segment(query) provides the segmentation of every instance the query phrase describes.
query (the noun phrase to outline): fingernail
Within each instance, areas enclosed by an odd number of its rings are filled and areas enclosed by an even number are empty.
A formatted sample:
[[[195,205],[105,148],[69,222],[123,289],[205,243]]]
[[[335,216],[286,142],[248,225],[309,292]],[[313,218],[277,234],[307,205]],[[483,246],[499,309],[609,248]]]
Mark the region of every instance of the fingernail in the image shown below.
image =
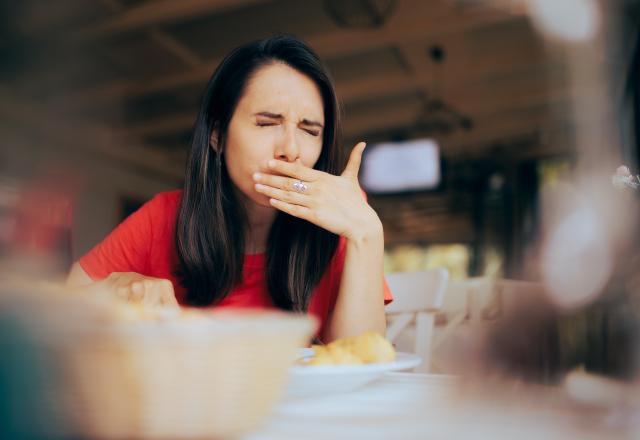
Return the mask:
[[[268,165],[270,168],[274,168],[276,165],[276,161],[274,160],[270,160],[268,161]]]
[[[263,176],[259,173],[255,173],[254,172],[253,177],[255,181],[260,181],[262,177]]]
[[[257,190],[261,190],[265,188],[264,185],[259,184],[255,184],[255,189]]]

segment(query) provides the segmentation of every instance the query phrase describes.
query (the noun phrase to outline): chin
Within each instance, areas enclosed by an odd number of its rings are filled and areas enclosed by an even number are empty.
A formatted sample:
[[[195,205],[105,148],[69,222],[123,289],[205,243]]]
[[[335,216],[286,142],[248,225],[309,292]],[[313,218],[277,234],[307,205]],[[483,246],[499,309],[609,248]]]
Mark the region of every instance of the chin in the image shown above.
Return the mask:
[[[263,194],[259,193],[252,188],[240,188],[234,185],[236,191],[236,195],[246,203],[253,203],[259,206],[264,207],[269,207],[275,209],[269,202],[269,197]]]
[[[269,203],[270,197],[267,196],[256,192],[255,192],[249,196],[250,200],[260,206],[273,208],[273,206]]]
[[[256,201],[256,203],[257,203],[262,206],[273,208],[273,207],[270,202],[270,198],[266,196],[260,194]]]

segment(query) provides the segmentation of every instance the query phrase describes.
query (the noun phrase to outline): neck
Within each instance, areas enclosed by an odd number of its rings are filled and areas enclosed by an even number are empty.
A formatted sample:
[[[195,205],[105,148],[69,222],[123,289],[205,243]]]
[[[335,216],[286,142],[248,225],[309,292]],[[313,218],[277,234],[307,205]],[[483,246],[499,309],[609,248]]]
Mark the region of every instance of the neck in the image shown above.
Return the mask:
[[[246,234],[245,254],[254,254],[264,252],[266,249],[268,234],[275,217],[276,212],[275,208],[260,205],[243,196],[244,205],[248,223]]]

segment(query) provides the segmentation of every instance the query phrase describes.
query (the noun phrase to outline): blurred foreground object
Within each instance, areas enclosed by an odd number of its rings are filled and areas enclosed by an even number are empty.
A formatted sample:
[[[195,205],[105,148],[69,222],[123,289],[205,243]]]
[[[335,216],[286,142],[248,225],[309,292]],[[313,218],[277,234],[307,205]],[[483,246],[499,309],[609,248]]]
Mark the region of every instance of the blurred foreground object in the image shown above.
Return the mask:
[[[534,283],[526,292],[522,290],[505,296],[503,291],[500,300],[500,317],[483,325],[480,355],[481,377],[497,377],[502,379],[523,381],[532,383],[558,385],[568,373],[580,367],[590,374],[597,374],[628,381],[636,381],[638,361],[638,323],[631,299],[625,294],[620,285],[615,283],[608,286],[608,292],[594,302],[575,309],[563,309],[558,307],[548,289],[540,283],[536,290]]]
[[[601,23],[601,15],[597,0],[525,0],[526,7],[534,23],[545,36],[571,42],[583,41],[593,39],[599,31]]]
[[[50,279],[65,276],[71,266],[72,258],[71,244],[72,242],[71,231],[73,224],[73,214],[76,195],[81,185],[72,175],[61,169],[52,168],[41,173],[29,180],[8,182],[0,182],[0,261],[8,271],[22,273],[26,276]]]
[[[619,211],[621,203],[610,195],[597,190],[598,182],[589,178],[585,183],[575,185],[558,183],[553,189],[545,192],[542,197],[549,214],[544,218],[545,238],[543,245],[541,266],[542,276],[553,300],[560,308],[572,308],[579,307],[594,301],[603,291],[614,270],[616,243],[624,233],[627,227],[612,217],[611,212]]]
[[[191,311],[177,315],[148,314],[128,313],[123,309],[131,306],[108,296],[64,292],[58,287],[3,286],[0,296],[4,324],[10,320],[20,324],[32,341],[38,355],[46,358],[47,372],[46,381],[37,380],[43,375],[23,378],[22,383],[28,383],[31,389],[24,389],[26,394],[39,397],[39,414],[23,411],[4,413],[2,419],[11,418],[14,427],[29,426],[28,421],[43,418],[49,422],[42,429],[50,438],[65,437],[121,439],[130,438],[234,438],[255,429],[268,414],[273,404],[283,395],[289,368],[295,357],[297,348],[307,343],[316,326],[314,320],[308,317],[275,312],[232,312],[207,314]],[[16,371],[15,358],[4,358],[2,371]],[[15,345],[8,336],[2,339],[2,352]],[[25,437],[42,437],[41,433],[27,432]]]
[[[640,189],[640,175],[633,176],[627,166],[619,166],[612,178],[612,182],[614,186],[618,189],[622,189],[629,188],[636,190]]]

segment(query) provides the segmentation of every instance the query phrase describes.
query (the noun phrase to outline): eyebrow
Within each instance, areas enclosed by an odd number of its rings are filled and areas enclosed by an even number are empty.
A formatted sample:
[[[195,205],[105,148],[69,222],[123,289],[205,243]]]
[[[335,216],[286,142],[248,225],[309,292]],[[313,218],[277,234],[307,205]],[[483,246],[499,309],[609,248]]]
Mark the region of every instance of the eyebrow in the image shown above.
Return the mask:
[[[277,114],[265,111],[261,112],[258,112],[253,115],[256,116],[262,116],[267,117],[271,119],[283,120],[284,118],[281,114]],[[311,120],[305,118],[301,121],[303,125],[309,126],[313,126],[321,128],[323,128],[323,124],[319,122]]]

